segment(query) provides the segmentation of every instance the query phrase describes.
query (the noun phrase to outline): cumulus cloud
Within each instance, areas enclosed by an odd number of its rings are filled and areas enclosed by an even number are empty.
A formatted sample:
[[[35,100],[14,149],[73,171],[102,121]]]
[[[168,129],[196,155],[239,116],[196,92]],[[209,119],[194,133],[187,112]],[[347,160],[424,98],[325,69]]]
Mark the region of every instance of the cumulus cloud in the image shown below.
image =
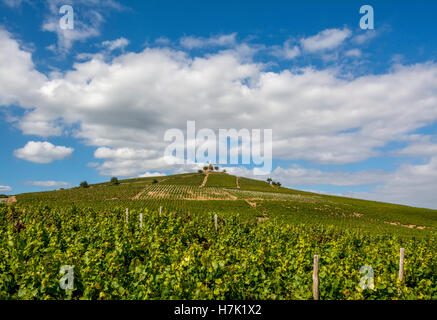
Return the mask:
[[[288,39],[290,40],[285,41],[283,45],[284,46],[275,46],[271,48],[271,52],[270,52],[272,55],[282,59],[290,60],[295,58],[301,54],[301,50],[298,45],[294,44],[292,39]]]
[[[352,33],[349,29],[345,27],[346,28],[340,29],[336,29],[336,28],[324,30],[314,36],[303,38],[300,41],[301,45],[303,49],[309,52],[316,52],[326,50],[330,50],[335,48],[341,45],[346,39],[350,37]]]
[[[0,72],[11,75],[15,65],[22,80],[34,77],[35,81],[15,85],[5,81],[5,86],[0,86],[1,100],[15,100],[25,108],[35,107],[20,119],[18,125],[25,134],[54,135],[74,124],[80,124],[74,135],[89,144],[101,148],[96,155],[107,161],[112,160],[107,155],[109,149],[129,148],[137,151],[125,153],[136,159],[146,151],[158,164],[167,144],[163,139],[165,130],[172,128],[185,129],[187,120],[195,119],[198,128],[255,128],[268,129],[273,127],[273,149],[275,158],[312,161],[318,163],[342,164],[362,161],[379,154],[381,147],[437,120],[437,65],[429,63],[398,67],[385,74],[363,76],[346,80],[333,69],[319,70],[311,68],[273,72],[264,70],[266,66],[252,62],[243,62],[229,51],[191,58],[186,53],[169,49],[147,48],[138,53],[127,53],[108,61],[96,55],[89,61],[75,63],[73,69],[48,80],[34,69],[30,55],[22,51],[13,39],[3,36],[11,54],[2,56]],[[19,62],[23,62],[28,68],[18,69]]]
[[[26,185],[44,187],[50,187],[54,188],[63,187],[67,187],[71,186],[71,184],[67,182],[59,181],[28,181],[24,183]]]
[[[361,31],[361,33],[359,33],[352,38],[351,41],[356,44],[361,45],[365,44],[365,43],[369,42],[378,36],[382,33],[387,31],[389,27],[385,26],[382,28],[378,29]]]
[[[0,192],[12,192],[12,190],[13,190],[10,186],[0,185]]]
[[[48,142],[44,142],[30,141],[22,148],[14,150],[14,156],[20,159],[32,162],[41,164],[50,163],[56,160],[61,160],[66,158],[72,155],[74,149],[62,146],[56,146]]]
[[[399,167],[390,177],[385,183],[373,189],[369,192],[363,192],[349,193],[348,195],[362,198],[409,205],[437,209],[437,204],[435,196],[437,188],[437,157],[433,157],[429,162],[420,165],[404,164]]]
[[[50,46],[47,48],[58,53],[65,54],[68,52],[76,41],[84,41],[90,38],[99,36],[101,28],[105,20],[103,13],[112,10],[122,10],[124,6],[113,0],[95,0],[91,1],[83,0],[77,0],[73,2],[61,0],[47,0],[48,13],[44,20],[42,27],[42,31],[52,32],[56,34],[57,38],[57,43]],[[66,4],[71,4],[75,13],[74,24],[74,28],[65,30],[60,27],[59,22],[60,16],[59,9]],[[80,8],[80,20],[77,16],[77,13]]]
[[[432,142],[432,136],[413,135],[409,138],[412,142],[406,147],[400,150],[393,152],[400,155],[419,156],[437,156],[437,142]]]
[[[210,47],[225,47],[234,46],[236,43],[236,33],[231,33],[233,34],[229,34],[212,36],[208,38],[189,36],[182,37],[180,40],[180,43],[184,48],[191,49]]]
[[[139,175],[139,177],[153,177],[162,176],[166,176],[166,174],[165,173],[155,172],[146,172],[144,173]]]
[[[13,37],[10,33],[0,26],[0,44],[1,48],[0,53],[0,105],[9,105],[19,102],[21,106],[31,108],[33,103],[40,95],[40,87],[47,79],[44,75],[36,71],[32,59],[31,52],[21,47],[19,41]]]
[[[329,185],[345,187],[376,185],[386,182],[390,178],[390,174],[381,170],[369,170],[353,172],[339,171],[331,171],[327,172],[316,169],[311,169],[303,168],[297,165],[293,165],[291,168],[285,168],[277,167],[271,172],[262,177],[254,175],[252,171],[246,168],[240,167],[230,167],[226,168],[227,172],[240,176],[250,177],[256,179],[265,179],[269,177],[276,181],[280,181],[283,185],[293,187],[309,187],[323,185]]]
[[[164,45],[162,46],[169,45],[171,44],[171,40],[168,37],[162,36],[154,40],[155,44],[160,45]]]
[[[129,44],[129,40],[123,37],[122,37],[112,41],[106,41],[102,42],[102,46],[106,48],[107,50],[112,51],[117,49],[124,50],[125,47]]]
[[[137,175],[140,172],[149,169],[157,169],[161,168],[163,169],[169,164],[160,157],[155,150],[128,148],[113,148],[101,147],[96,150],[94,154],[95,158],[99,159],[103,159],[106,161],[98,167],[99,172],[104,175],[131,176]]]
[[[361,50],[357,49],[350,49],[345,52],[345,55],[351,57],[356,57],[356,58],[361,56],[362,54]]]

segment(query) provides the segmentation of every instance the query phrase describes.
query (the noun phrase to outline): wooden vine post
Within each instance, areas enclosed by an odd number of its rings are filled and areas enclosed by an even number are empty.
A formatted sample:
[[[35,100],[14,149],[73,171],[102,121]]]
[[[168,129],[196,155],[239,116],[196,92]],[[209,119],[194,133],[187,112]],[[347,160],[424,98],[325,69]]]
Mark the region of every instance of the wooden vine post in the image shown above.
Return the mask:
[[[140,228],[144,227],[143,226],[143,215],[141,212],[139,215],[140,224]]]
[[[129,217],[129,210],[127,207],[125,213],[126,216],[125,221],[126,219],[126,223],[128,223]]]
[[[319,277],[318,273],[319,267],[319,257],[318,255],[314,255],[313,277],[313,296],[314,300],[319,300]]]
[[[400,248],[400,253],[399,270],[399,280],[403,281],[404,275],[404,262],[405,248]]]
[[[217,233],[218,227],[218,225],[217,214],[215,214],[214,219],[215,230]]]
[[[162,213],[162,206],[160,206],[159,213],[160,216]]]

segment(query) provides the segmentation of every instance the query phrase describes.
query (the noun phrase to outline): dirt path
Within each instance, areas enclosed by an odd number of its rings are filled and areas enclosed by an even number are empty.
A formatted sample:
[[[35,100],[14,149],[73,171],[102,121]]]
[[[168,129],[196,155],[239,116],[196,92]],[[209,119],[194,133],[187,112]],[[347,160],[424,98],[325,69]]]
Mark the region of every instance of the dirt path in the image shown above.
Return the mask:
[[[146,191],[150,185],[147,185],[146,187],[133,197],[132,198],[133,200],[137,200],[140,199],[141,195],[143,195]]]
[[[228,192],[223,190],[223,192],[229,196],[230,200],[238,200],[238,198],[234,195],[232,195],[232,194]]]
[[[206,173],[203,181],[201,185],[200,184],[200,188],[206,187],[204,186],[206,185],[209,173]]]
[[[148,188],[148,187],[152,185],[151,184],[147,184],[149,185],[146,185],[146,187],[133,197],[130,199],[136,200],[140,199],[141,195],[143,195]],[[169,179],[170,178],[165,178],[161,180],[159,180],[157,184],[159,184],[159,183]]]
[[[133,197],[131,198],[134,200],[138,200],[145,191],[146,191],[147,187],[146,188],[142,190],[137,194]]]
[[[244,199],[245,202],[250,206],[255,208],[256,206],[256,202],[252,202],[247,199]]]
[[[402,224],[399,222],[393,222],[383,221],[386,223],[397,226],[400,226],[412,229],[417,229],[422,230],[428,228],[424,226],[418,226],[413,224],[407,225]]]

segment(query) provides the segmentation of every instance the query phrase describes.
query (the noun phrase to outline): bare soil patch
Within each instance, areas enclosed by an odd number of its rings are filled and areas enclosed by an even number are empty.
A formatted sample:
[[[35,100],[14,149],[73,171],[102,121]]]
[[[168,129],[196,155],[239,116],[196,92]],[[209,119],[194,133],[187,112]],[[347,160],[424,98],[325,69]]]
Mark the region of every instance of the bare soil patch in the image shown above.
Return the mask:
[[[250,202],[249,200],[245,199],[245,202],[249,204],[250,206],[255,208],[256,206],[256,202]]]
[[[7,203],[9,205],[13,203],[16,203],[17,201],[16,197],[14,196],[12,196],[8,198]]]
[[[204,179],[201,185],[200,186],[201,188],[205,187],[205,186],[207,182],[208,176],[210,173],[207,172],[205,175]]]
[[[422,226],[418,226],[413,224],[409,224],[409,225],[402,224],[399,222],[391,222],[385,221],[385,223],[387,223],[391,225],[398,226],[407,227],[405,228],[413,229],[417,229],[422,230],[427,228],[428,227]]]

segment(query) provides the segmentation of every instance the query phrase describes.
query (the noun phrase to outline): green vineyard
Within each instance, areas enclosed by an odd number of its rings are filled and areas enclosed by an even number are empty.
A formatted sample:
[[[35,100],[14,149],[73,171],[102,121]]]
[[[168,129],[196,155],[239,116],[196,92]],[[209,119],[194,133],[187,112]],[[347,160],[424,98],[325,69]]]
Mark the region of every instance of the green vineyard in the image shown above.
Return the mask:
[[[219,173],[210,174],[196,173],[171,176],[122,180],[118,186],[107,183],[96,184],[89,187],[16,195],[16,203],[0,204],[0,299],[312,299],[313,256],[319,255],[319,299],[437,299],[437,212],[432,210],[303,192],[272,185],[265,182]],[[60,271],[63,266],[72,266],[74,271],[74,289],[63,289],[60,285],[63,275]],[[360,271],[361,266],[370,266],[374,273],[374,288],[364,289],[360,284],[364,275]],[[404,279],[398,279],[400,248],[405,248]],[[217,230],[213,219],[217,215]]]

